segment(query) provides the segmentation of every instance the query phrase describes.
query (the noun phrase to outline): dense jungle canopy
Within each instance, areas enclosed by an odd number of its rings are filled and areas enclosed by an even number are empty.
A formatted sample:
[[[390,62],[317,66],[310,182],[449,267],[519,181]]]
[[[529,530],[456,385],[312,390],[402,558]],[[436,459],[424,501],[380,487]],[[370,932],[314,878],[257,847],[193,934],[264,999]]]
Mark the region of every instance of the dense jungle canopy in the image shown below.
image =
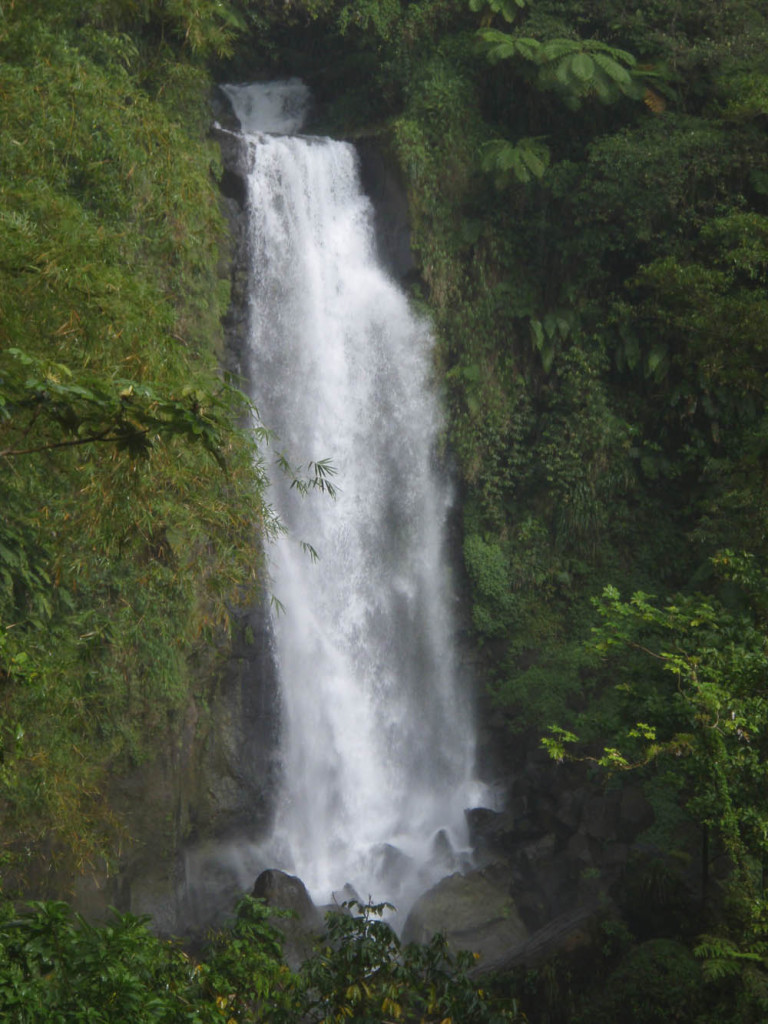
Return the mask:
[[[449,414],[446,438],[461,482],[463,555],[489,710],[520,743],[545,741],[554,757],[580,759],[617,775],[633,770],[654,795],[658,818],[681,816],[702,830],[728,863],[719,899],[695,922],[660,925],[700,955],[676,968],[680,1004],[656,1003],[633,1020],[759,1021],[768,1013],[768,911],[762,887],[768,835],[766,791],[768,420],[768,12],[759,0],[301,0],[1,0],[0,9],[0,742],[1,864],[10,896],[28,887],[38,853],[70,875],[113,848],[121,829],[105,797],[107,778],[148,757],[227,650],[230,620],[243,596],[265,587],[261,541],[279,528],[264,498],[267,427],[244,431],[253,411],[219,366],[229,285],[227,234],[218,203],[219,156],[208,132],[212,83],[299,74],[317,96],[317,129],[341,136],[376,133],[399,167],[409,196],[416,262],[413,297],[432,317],[438,341],[437,368]],[[607,995],[587,1009],[540,1020],[616,1020]],[[693,1005],[685,979],[702,965],[711,986],[708,1005]]]

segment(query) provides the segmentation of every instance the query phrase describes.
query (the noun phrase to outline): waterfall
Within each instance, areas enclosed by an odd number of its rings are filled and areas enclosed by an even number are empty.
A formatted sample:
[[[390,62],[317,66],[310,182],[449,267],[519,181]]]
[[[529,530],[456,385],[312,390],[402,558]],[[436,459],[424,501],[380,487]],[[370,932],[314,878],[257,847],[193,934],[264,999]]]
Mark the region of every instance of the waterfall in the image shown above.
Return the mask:
[[[226,88],[249,149],[248,210],[251,258],[250,337],[245,369],[261,419],[278,436],[272,445],[295,465],[331,459],[336,498],[313,488],[303,496],[286,475],[274,470],[271,500],[287,530],[271,549],[272,590],[279,602],[273,625],[281,699],[281,784],[272,838],[261,852],[265,864],[300,875],[315,900],[323,903],[346,884],[362,899],[389,900],[405,910],[418,894],[459,864],[466,839],[463,810],[479,798],[473,778],[474,740],[471,706],[456,663],[452,609],[454,597],[446,553],[446,520],[451,504],[451,483],[437,453],[442,421],[433,381],[430,325],[412,312],[406,297],[377,260],[371,204],[360,187],[356,151],[349,143],[298,135],[309,100],[305,86],[295,81]]]

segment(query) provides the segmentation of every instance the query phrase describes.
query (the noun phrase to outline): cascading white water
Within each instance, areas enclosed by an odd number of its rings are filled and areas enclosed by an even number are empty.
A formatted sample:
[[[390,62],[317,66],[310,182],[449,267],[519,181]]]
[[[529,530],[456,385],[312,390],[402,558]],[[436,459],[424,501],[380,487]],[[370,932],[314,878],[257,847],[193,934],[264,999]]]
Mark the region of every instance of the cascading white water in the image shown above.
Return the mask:
[[[282,784],[272,839],[264,859],[301,877],[317,902],[328,902],[332,892],[349,883],[361,898],[388,899],[404,910],[418,894],[456,865],[450,854],[466,844],[463,811],[480,795],[473,780],[474,742],[471,710],[455,664],[451,607],[453,597],[444,548],[451,487],[435,455],[442,420],[432,384],[430,332],[376,258],[371,205],[360,188],[354,147],[328,139],[296,136],[308,98],[304,85],[295,80],[267,85],[225,87],[249,145],[248,211],[252,266],[248,373],[261,419],[280,437],[276,447],[294,461],[333,460],[337,498],[313,490],[303,497],[275,472],[272,501],[288,531],[272,548],[273,591],[285,609],[274,620],[277,666],[282,696]],[[320,561],[311,561],[300,541],[313,545]]]

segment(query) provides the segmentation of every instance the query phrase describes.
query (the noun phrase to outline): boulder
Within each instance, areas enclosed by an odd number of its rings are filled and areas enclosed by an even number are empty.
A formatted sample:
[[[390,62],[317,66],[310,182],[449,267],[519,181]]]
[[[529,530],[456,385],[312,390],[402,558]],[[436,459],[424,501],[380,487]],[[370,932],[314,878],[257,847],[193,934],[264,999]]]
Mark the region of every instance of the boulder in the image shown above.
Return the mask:
[[[365,900],[362,899],[360,894],[351,883],[347,882],[342,888],[333,891],[331,895],[331,903],[327,904],[322,908],[324,912],[332,911],[336,912],[344,909],[345,904],[353,901],[358,904],[364,904]]]
[[[374,860],[374,877],[382,890],[389,891],[395,888],[399,879],[413,870],[413,859],[397,847],[389,843],[381,843],[373,850]],[[360,901],[356,893],[354,898]]]
[[[463,875],[458,873],[443,879],[419,899],[410,912],[403,931],[403,941],[428,942],[436,932],[443,933],[453,951],[464,949],[480,954],[481,958],[498,959],[510,949],[518,946],[526,941],[528,934],[510,894],[511,876],[509,869],[500,865],[492,865]]]
[[[292,912],[290,917],[273,919],[271,923],[283,935],[285,960],[291,968],[297,968],[311,953],[314,941],[323,931],[322,915],[311,899],[302,881],[298,878],[276,869],[270,869],[262,872],[257,878],[252,892],[253,896],[264,900],[268,906]]]

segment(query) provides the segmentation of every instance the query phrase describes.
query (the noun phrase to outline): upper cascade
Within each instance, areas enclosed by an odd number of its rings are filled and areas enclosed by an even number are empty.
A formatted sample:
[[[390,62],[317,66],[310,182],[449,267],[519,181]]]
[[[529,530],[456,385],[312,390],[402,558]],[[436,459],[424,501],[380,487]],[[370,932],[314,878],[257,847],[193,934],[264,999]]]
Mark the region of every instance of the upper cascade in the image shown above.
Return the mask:
[[[298,77],[285,80],[258,84],[227,84],[220,86],[230,102],[244,134],[273,134],[290,135],[298,133],[304,125],[310,108],[311,95],[307,86]]]

